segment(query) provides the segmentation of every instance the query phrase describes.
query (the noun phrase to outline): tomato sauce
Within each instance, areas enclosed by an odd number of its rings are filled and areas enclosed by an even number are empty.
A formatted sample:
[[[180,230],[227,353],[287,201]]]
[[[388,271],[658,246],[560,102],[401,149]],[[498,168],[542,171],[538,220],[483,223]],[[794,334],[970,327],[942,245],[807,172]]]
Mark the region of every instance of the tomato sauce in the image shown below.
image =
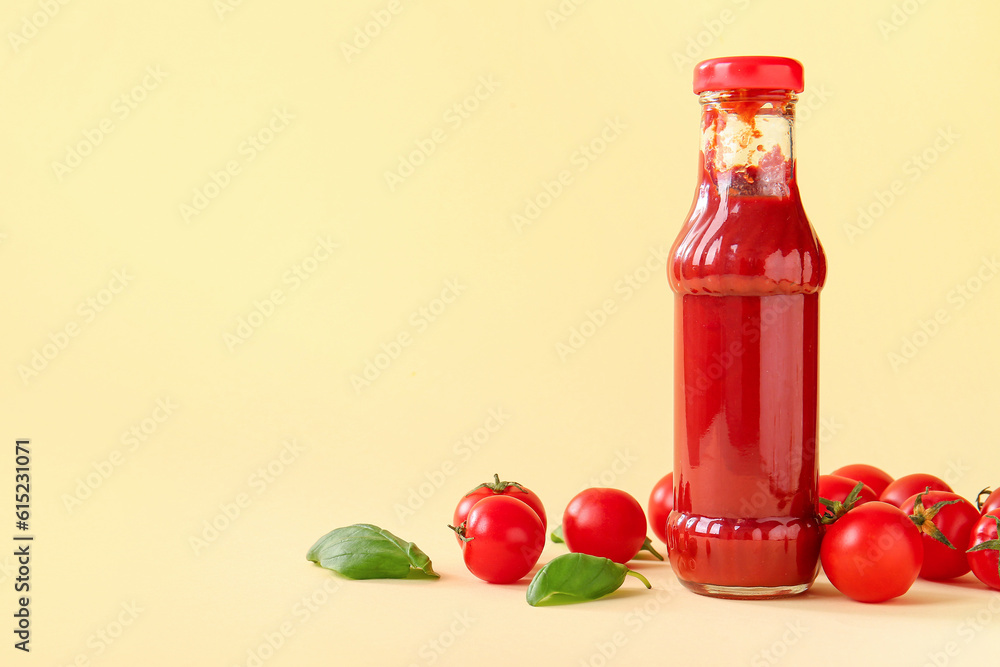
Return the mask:
[[[800,204],[792,156],[783,154],[779,143],[757,146],[756,164],[718,165],[715,136],[709,136],[700,155],[700,179],[697,198],[672,250],[667,272],[675,298],[675,377],[674,442],[675,507],[667,523],[667,543],[672,566],[680,581],[697,592],[724,597],[774,597],[806,590],[817,574],[820,534],[817,506],[817,460],[818,298],[827,273],[824,252]],[[752,119],[761,107],[743,102],[732,113],[752,126],[744,135],[753,143],[760,139]],[[723,131],[727,114],[706,108],[703,129]],[[787,151],[791,154],[789,118]]]

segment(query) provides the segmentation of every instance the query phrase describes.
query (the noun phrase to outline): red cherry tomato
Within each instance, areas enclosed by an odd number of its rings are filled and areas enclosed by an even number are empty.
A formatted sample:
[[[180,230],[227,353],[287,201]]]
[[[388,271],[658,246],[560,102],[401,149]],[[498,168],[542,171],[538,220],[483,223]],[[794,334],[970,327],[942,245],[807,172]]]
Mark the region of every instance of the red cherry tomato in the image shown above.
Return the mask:
[[[495,474],[494,481],[481,484],[465,495],[458,504],[454,512],[452,525],[459,526],[465,521],[469,512],[474,505],[482,499],[494,495],[506,495],[517,499],[525,503],[534,510],[542,522],[543,532],[547,526],[547,521],[545,511],[541,501],[535,493],[516,482],[501,481],[499,475]]]
[[[666,543],[666,525],[667,519],[674,506],[673,473],[671,472],[664,476],[654,487],[650,495],[647,506],[649,522],[654,533],[662,542]]]
[[[1000,529],[1000,518],[995,514],[985,514],[977,521],[972,530],[968,546],[969,550],[966,554],[972,571],[978,579],[989,587],[1000,590],[1000,539],[998,539],[998,529]]]
[[[879,497],[886,487],[894,481],[890,475],[877,467],[866,464],[852,464],[834,470],[831,474],[862,482],[867,486]]]
[[[951,579],[969,572],[970,566],[963,547],[968,545],[973,527],[981,516],[973,505],[956,493],[941,491],[931,491],[911,496],[899,508],[908,515],[917,515],[916,523],[921,532],[924,545],[924,558],[920,573],[921,578],[933,580]],[[947,546],[933,536],[935,527],[955,548]],[[918,495],[921,499],[922,511],[914,511]]]
[[[924,491],[929,487],[931,491],[939,491],[952,492],[952,488],[947,483],[936,476],[920,473],[915,473],[898,478],[887,486],[880,495],[879,500],[899,507],[906,500],[916,494]]]
[[[850,511],[827,528],[821,545],[820,556],[824,572],[835,587],[850,598],[864,602],[881,602],[902,595],[912,586],[920,571],[924,546],[918,529],[900,509],[885,502],[868,502]]]
[[[1000,516],[1000,488],[996,489],[991,492],[990,493],[988,488],[978,494],[981,498],[983,494],[989,494],[980,506],[980,515],[992,514]]]
[[[819,475],[818,494],[819,498],[843,503],[856,485],[858,481],[837,475]],[[869,486],[863,485],[857,497],[856,507],[868,502],[877,501],[879,497]],[[833,514],[830,510],[821,504],[819,508],[820,515]]]
[[[501,584],[513,583],[524,577],[537,562],[545,544],[545,529],[537,514],[526,504],[512,497],[503,495],[492,495],[478,501],[468,513],[467,519],[458,528],[457,532],[462,540],[464,562],[472,574],[487,582]]]
[[[619,563],[624,563],[634,558],[643,546],[646,538],[646,518],[641,506],[635,498],[622,490],[610,488],[591,488],[583,491],[572,499],[563,515],[563,536],[570,551],[608,558]]]

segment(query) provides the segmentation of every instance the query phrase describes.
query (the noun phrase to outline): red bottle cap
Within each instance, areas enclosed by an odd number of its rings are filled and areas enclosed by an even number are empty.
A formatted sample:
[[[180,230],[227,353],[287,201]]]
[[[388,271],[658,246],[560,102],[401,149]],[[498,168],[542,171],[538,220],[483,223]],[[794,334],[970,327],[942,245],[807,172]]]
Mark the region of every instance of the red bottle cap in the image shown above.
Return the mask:
[[[801,93],[804,88],[803,66],[799,61],[789,58],[769,56],[738,56],[706,60],[696,65],[694,73],[694,93],[716,90],[745,89],[787,90]]]

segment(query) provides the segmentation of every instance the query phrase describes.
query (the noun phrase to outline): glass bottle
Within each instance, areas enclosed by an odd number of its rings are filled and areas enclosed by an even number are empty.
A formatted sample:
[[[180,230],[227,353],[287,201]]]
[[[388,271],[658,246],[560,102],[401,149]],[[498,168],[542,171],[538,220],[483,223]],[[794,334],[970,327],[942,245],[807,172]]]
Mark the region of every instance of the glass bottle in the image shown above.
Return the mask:
[[[700,171],[695,201],[671,252],[667,273],[675,298],[674,510],[667,520],[668,551],[674,571],[685,586],[701,594],[729,598],[786,596],[807,590],[817,574],[820,533],[817,506],[817,454],[818,300],[827,269],[823,249],[803,210],[797,189],[793,126],[796,94],[804,89],[801,63],[777,57],[732,57],[704,61],[695,68],[695,90],[702,104]]]

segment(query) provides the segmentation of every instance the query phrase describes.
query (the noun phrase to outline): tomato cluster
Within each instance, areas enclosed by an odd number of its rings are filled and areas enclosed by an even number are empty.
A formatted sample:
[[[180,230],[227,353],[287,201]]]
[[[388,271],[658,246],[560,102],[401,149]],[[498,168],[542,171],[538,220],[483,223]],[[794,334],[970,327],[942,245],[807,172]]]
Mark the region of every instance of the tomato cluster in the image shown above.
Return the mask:
[[[463,550],[463,558],[470,572],[487,582],[502,584],[516,582],[528,574],[538,561],[544,545],[547,522],[543,504],[536,494],[518,483],[501,481],[496,475],[494,482],[480,484],[461,499],[454,513],[452,526]],[[645,549],[663,561],[646,536],[646,515],[638,501],[625,491],[612,488],[589,488],[576,495],[565,509],[559,534],[571,552],[606,558],[623,565]],[[672,502],[672,476],[668,475],[654,491],[650,507],[655,521],[664,524]]]
[[[1000,589],[1000,565],[998,561],[1000,517],[1000,493],[984,491],[980,496],[990,494],[979,508],[955,492],[944,480],[930,474],[916,473],[894,479],[882,470],[869,465],[859,464],[845,467],[820,477],[820,496],[827,509],[823,521],[828,524],[821,547],[821,563],[828,578],[837,589],[853,599],[866,602],[881,602],[904,594],[918,577],[940,581],[954,579],[971,571],[987,586]]]
[[[817,510],[826,525],[820,551],[820,562],[832,585],[850,598],[865,602],[882,602],[906,593],[918,577],[938,581],[953,579],[972,571],[985,585],[1000,590],[1000,490],[980,493],[978,507],[954,492],[944,480],[929,474],[910,474],[896,479],[874,466],[857,463],[820,476],[818,489],[821,503]],[[467,567],[476,576],[490,583],[512,583],[525,577],[537,564],[544,546],[548,519],[539,496],[518,483],[501,482],[497,475],[494,482],[479,485],[461,499],[452,518]],[[647,515],[655,535],[665,543],[667,519],[674,505],[672,472],[656,483],[647,501],[648,516],[634,496],[615,488],[590,488],[580,492],[567,505],[553,540],[564,541],[571,552],[603,557],[624,565],[645,549],[662,560],[646,536]]]

